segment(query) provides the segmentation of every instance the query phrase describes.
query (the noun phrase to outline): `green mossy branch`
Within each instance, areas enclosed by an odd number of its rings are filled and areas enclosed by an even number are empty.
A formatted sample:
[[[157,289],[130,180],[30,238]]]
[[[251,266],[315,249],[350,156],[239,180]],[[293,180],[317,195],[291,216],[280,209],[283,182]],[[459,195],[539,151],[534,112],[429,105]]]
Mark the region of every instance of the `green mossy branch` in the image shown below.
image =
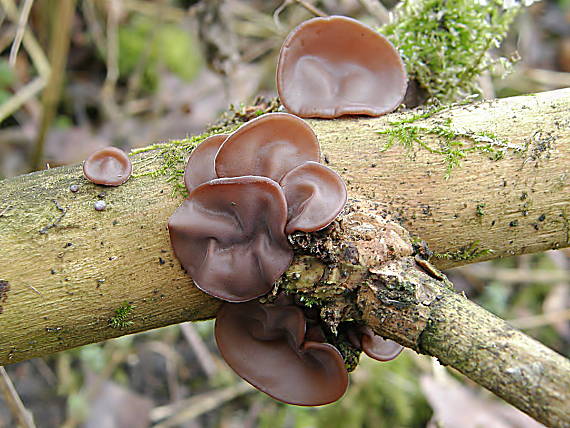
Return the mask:
[[[503,139],[498,138],[494,133],[484,131],[477,133],[467,130],[459,129],[452,127],[452,120],[448,118],[431,126],[415,125],[415,121],[429,117],[434,113],[422,113],[397,122],[389,122],[389,128],[378,131],[379,134],[387,135],[388,141],[380,151],[385,151],[398,144],[405,148],[409,155],[413,158],[417,147],[421,148],[435,154],[441,155],[446,166],[444,177],[449,180],[453,169],[459,167],[462,160],[466,158],[469,153],[476,152],[488,155],[489,159],[496,161],[502,159],[508,150],[522,155],[528,151],[528,143],[524,145],[513,144]],[[438,141],[438,147],[429,144],[434,140]]]

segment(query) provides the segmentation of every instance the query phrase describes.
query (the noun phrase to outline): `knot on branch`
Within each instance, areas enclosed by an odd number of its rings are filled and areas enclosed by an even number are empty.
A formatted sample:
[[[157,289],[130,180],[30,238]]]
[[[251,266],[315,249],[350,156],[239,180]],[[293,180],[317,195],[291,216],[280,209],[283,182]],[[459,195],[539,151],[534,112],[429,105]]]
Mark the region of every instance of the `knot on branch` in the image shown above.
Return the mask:
[[[412,240],[406,229],[382,215],[375,205],[358,201],[350,201],[342,215],[327,228],[315,233],[296,233],[288,237],[296,253],[293,263],[280,280],[277,287],[289,294],[295,294],[299,300],[307,306],[318,306],[321,316],[334,334],[340,331],[342,322],[353,322],[370,326],[376,333],[417,349],[418,340],[429,319],[430,304],[436,299],[443,275],[436,277],[425,270],[429,263],[421,258],[422,267],[415,261]]]

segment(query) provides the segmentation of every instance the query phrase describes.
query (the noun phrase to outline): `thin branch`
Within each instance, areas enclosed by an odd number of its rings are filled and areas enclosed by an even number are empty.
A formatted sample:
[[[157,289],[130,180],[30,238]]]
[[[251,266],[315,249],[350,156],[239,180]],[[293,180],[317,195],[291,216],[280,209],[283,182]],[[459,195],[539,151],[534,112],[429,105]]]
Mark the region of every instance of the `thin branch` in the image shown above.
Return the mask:
[[[51,67],[45,54],[37,41],[27,27],[25,29],[23,39],[23,44],[31,58],[40,75],[45,79],[49,79]],[[12,22],[18,22],[19,17],[17,8],[13,0],[0,0],[0,2],[7,15]]]
[[[45,140],[50,127],[56,113],[57,104],[60,98],[61,89],[63,80],[69,47],[71,30],[75,6],[75,0],[61,0],[56,3],[56,9],[54,13],[55,21],[52,25],[50,45],[50,59],[53,69],[42,97],[42,117],[31,164],[32,169],[42,169],[42,164]]]
[[[524,330],[529,329],[545,326],[561,322],[570,321],[570,308],[565,310],[557,311],[531,316],[523,317],[511,320],[509,322],[513,327]]]
[[[0,391],[5,401],[19,425],[25,428],[35,428],[32,416],[24,406],[19,396],[4,367],[0,366]]]
[[[11,49],[9,57],[9,62],[10,66],[14,67],[15,65],[19,49],[24,36],[30,11],[34,0],[25,0],[22,9],[18,23],[16,34]]]
[[[23,87],[18,91],[4,103],[0,107],[0,122],[1,122],[18,110],[21,106],[37,95],[46,85],[46,81],[43,77],[39,76]]]

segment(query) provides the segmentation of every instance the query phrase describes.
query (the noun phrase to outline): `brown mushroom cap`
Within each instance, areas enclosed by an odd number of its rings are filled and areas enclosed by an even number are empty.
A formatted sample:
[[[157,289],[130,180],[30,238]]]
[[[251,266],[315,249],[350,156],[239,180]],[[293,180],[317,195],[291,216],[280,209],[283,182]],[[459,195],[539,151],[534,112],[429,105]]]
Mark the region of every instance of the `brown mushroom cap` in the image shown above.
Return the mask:
[[[335,118],[343,115],[356,114],[378,116],[394,110],[402,102],[407,86],[407,78],[404,64],[398,52],[387,39],[369,27],[353,19],[340,16],[333,16],[324,18],[315,18],[304,22],[291,32],[281,48],[277,69],[277,87],[280,99],[288,111],[301,117]]]
[[[289,234],[296,230],[310,232],[322,229],[331,223],[346,204],[347,196],[346,187],[341,177],[331,169],[321,164],[314,162],[306,162],[287,173],[280,182],[287,201],[288,219],[285,233]]]
[[[341,353],[331,344],[308,341],[304,342],[305,322],[301,309],[293,306],[271,305],[261,305],[255,301],[243,304],[224,304],[218,313],[215,326],[215,335],[217,344],[224,359],[235,372],[252,385],[276,399],[291,404],[309,406],[323,405],[338,400],[344,393],[348,385],[348,376]]]
[[[370,357],[379,361],[389,361],[397,357],[403,351],[403,346],[389,339],[385,339],[380,336],[375,334],[369,327],[362,327],[360,331],[362,332],[361,342],[362,350]]]
[[[278,182],[290,170],[307,161],[318,161],[320,156],[318,140],[310,127],[302,120],[290,114],[284,113],[269,113],[248,122],[228,137],[218,152],[215,161],[215,169],[218,177],[236,177],[246,175],[251,175],[268,177]]]
[[[196,187],[208,181],[218,178],[215,171],[214,162],[215,157],[220,147],[229,135],[223,134],[217,135],[213,135],[203,140],[192,152],[187,163],[184,174],[184,182],[188,191],[192,191]]]
[[[292,252],[284,233],[286,218],[286,201],[280,186],[274,181],[264,177],[245,176],[234,178],[212,180],[197,187],[169,219],[168,225],[171,242],[176,256],[200,289],[213,296],[232,302],[247,301],[267,293],[275,282],[288,267],[292,258]]]
[[[93,183],[110,186],[119,186],[128,180],[132,172],[132,164],[127,154],[123,151],[114,147],[108,147],[97,151],[88,157],[83,164],[83,172],[85,177]]]

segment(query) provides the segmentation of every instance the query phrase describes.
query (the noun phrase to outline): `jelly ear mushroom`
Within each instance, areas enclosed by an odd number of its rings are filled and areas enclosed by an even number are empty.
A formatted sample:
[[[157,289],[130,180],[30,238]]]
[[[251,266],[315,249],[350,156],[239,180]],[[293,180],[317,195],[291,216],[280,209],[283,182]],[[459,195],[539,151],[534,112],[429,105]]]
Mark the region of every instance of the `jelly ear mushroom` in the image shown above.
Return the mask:
[[[215,169],[218,177],[234,177],[247,175],[266,176],[278,182],[288,171],[307,161],[319,161],[320,156],[318,140],[311,128],[302,120],[290,114],[284,113],[270,113],[261,116],[245,124],[227,138],[218,152],[215,161]]]
[[[229,135],[223,134],[217,135],[213,135],[203,140],[192,152],[187,163],[184,174],[184,182],[188,191],[192,191],[196,187],[208,181],[218,178],[215,171],[214,162],[215,157],[220,147]]]
[[[114,147],[106,147],[94,153],[87,158],[83,165],[83,172],[85,177],[90,181],[96,184],[111,186],[119,186],[128,180],[132,172],[132,164],[127,154],[123,151]]]
[[[404,64],[398,52],[387,39],[369,27],[353,19],[340,16],[332,16],[323,18],[315,18],[304,22],[292,31],[282,46],[279,57],[276,76],[278,93],[281,101],[288,111],[301,117],[333,118],[345,115],[362,115],[377,116],[393,111],[403,100],[407,86],[407,78]]]
[[[296,230],[307,232],[319,230],[327,226],[335,219],[346,203],[347,197],[346,187],[341,177],[331,169],[321,164],[314,162],[306,162],[287,173],[280,182],[287,200],[288,214],[288,220],[285,231],[289,234]]]
[[[369,327],[362,327],[360,330],[362,334],[361,341],[361,345],[362,349],[369,357],[379,361],[389,361],[397,357],[403,351],[403,346],[389,339],[385,339],[380,336],[375,334]]]
[[[331,344],[308,341],[304,342],[305,322],[301,309],[294,306],[270,305],[262,305],[254,301],[243,304],[224,304],[218,313],[215,326],[215,337],[222,356],[231,368],[240,376],[254,386],[272,397],[285,403],[306,406],[315,406],[327,404],[337,400],[344,394],[348,385],[348,376],[341,353]]]
[[[171,242],[175,255],[200,289],[213,296],[231,302],[241,302],[253,299],[267,293],[275,282],[289,266],[293,254],[284,233],[287,212],[285,198],[279,184],[265,177],[245,176],[236,178],[212,180],[195,188],[170,218],[168,224]]]

